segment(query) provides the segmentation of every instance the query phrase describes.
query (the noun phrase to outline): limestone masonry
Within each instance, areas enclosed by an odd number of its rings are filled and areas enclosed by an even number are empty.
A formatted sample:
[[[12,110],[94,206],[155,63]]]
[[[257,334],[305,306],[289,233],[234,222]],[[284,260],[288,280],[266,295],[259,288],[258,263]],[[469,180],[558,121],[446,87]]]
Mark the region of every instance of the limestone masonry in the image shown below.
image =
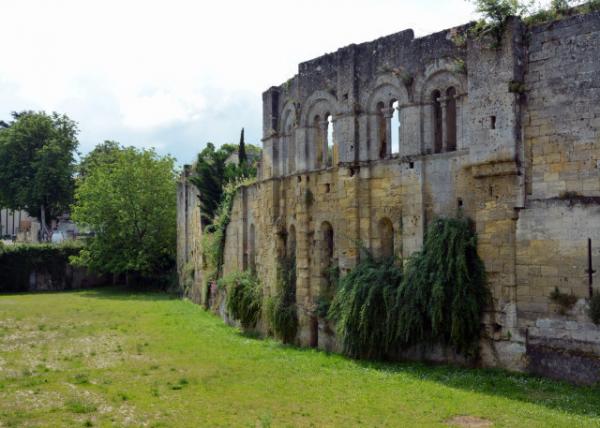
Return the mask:
[[[588,237],[592,243],[592,259],[600,271],[600,13],[595,12],[529,28],[518,19],[511,19],[498,50],[471,38],[462,44],[463,26],[416,39],[411,29],[362,44],[349,46],[299,65],[298,74],[282,85],[269,88],[263,95],[263,150],[258,182],[238,191],[226,237],[224,273],[255,268],[267,295],[273,293],[277,274],[277,257],[284,253],[296,257],[297,273],[296,295],[300,325],[297,341],[300,345],[337,350],[332,326],[316,315],[316,301],[328,283],[323,270],[334,265],[347,272],[357,262],[359,242],[379,255],[394,254],[403,260],[421,248],[426,225],[437,216],[455,216],[458,208],[475,221],[479,240],[479,253],[485,263],[494,300],[487,314],[481,348],[481,365],[527,371],[584,382],[600,381],[600,328],[592,323],[586,313],[590,291],[588,283]],[[202,258],[200,216],[196,189],[186,180],[193,170],[187,167],[180,182],[179,197],[178,265],[180,272],[191,267],[195,272],[191,297],[199,303],[207,303]],[[563,293],[576,295],[578,301],[565,311],[549,297],[556,287]],[[457,360],[445,350],[419,350],[411,356],[438,361]],[[594,279],[600,293],[600,277]]]

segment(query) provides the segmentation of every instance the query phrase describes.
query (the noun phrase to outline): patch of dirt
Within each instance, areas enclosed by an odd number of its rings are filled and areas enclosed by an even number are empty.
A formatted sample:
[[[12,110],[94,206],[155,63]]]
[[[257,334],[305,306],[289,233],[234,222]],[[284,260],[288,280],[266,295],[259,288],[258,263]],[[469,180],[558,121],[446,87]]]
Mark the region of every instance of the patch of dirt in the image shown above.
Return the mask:
[[[455,416],[445,421],[446,424],[450,426],[469,428],[486,428],[494,426],[493,422],[485,419],[474,416]]]

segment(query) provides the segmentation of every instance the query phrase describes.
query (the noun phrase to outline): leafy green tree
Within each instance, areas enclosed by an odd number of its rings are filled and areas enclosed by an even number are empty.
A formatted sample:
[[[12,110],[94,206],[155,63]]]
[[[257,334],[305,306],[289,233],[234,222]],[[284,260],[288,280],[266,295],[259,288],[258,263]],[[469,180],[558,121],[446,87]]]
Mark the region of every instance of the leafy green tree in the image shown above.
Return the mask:
[[[76,123],[64,115],[27,111],[13,114],[13,121],[0,126],[0,201],[5,207],[13,209],[27,209],[32,216],[37,216],[41,223],[43,235],[48,236],[46,217],[60,215],[67,209],[73,198],[75,163],[74,155],[78,146],[77,135],[78,131]]]
[[[114,163],[118,154],[122,149],[121,145],[115,141],[107,140],[97,146],[85,156],[81,160],[78,167],[78,172],[80,177],[84,177],[89,174],[89,171],[100,164],[105,163]]]
[[[136,274],[146,277],[154,277],[172,268],[176,249],[176,173],[173,158],[169,156],[159,157],[154,150],[137,149],[132,147],[115,149],[111,149],[111,162],[92,163],[85,176],[79,181],[75,194],[75,203],[72,209],[72,216],[76,222],[93,230],[95,235],[74,261],[97,272],[117,274]]]
[[[227,165],[226,160],[236,149],[235,145],[226,144],[217,149],[212,143],[208,143],[198,156],[195,171],[195,175],[191,180],[194,185],[198,188],[200,201],[203,225],[209,224],[215,216],[218,207],[223,195],[223,186],[230,180],[235,177],[235,165]]]

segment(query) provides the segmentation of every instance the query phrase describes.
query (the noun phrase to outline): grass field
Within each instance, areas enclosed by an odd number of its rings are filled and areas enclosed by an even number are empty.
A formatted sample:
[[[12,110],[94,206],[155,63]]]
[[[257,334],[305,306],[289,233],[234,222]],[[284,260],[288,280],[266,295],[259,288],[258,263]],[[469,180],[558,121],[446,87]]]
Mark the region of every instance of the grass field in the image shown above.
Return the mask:
[[[149,426],[153,427],[202,426],[370,426],[504,426],[508,427],[563,426],[600,426],[600,388],[579,388],[560,383],[498,371],[469,370],[413,364],[388,365],[351,361],[340,356],[282,346],[276,342],[255,340],[244,336],[198,306],[160,294],[133,294],[106,290],[67,293],[0,296],[0,426]]]

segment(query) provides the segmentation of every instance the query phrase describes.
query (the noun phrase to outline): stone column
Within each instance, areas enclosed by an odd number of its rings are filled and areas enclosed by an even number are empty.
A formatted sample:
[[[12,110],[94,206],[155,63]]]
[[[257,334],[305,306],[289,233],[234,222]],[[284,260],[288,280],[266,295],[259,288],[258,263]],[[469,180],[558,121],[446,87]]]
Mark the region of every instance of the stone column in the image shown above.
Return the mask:
[[[448,132],[446,124],[447,124],[447,105],[449,98],[443,96],[437,99],[440,103],[442,112],[441,122],[442,138],[442,152],[447,152],[448,142]]]
[[[392,143],[391,139],[392,135],[391,123],[393,116],[395,108],[391,107],[383,110],[383,114],[385,119],[386,133],[386,153],[385,157],[390,158],[392,153],[392,149],[391,147]]]
[[[327,142],[328,134],[328,126],[329,122],[326,120],[320,122],[319,127],[320,125],[320,139],[319,143],[321,144],[321,151],[322,155],[321,164],[318,166],[321,168],[327,166],[328,148],[328,140]]]

